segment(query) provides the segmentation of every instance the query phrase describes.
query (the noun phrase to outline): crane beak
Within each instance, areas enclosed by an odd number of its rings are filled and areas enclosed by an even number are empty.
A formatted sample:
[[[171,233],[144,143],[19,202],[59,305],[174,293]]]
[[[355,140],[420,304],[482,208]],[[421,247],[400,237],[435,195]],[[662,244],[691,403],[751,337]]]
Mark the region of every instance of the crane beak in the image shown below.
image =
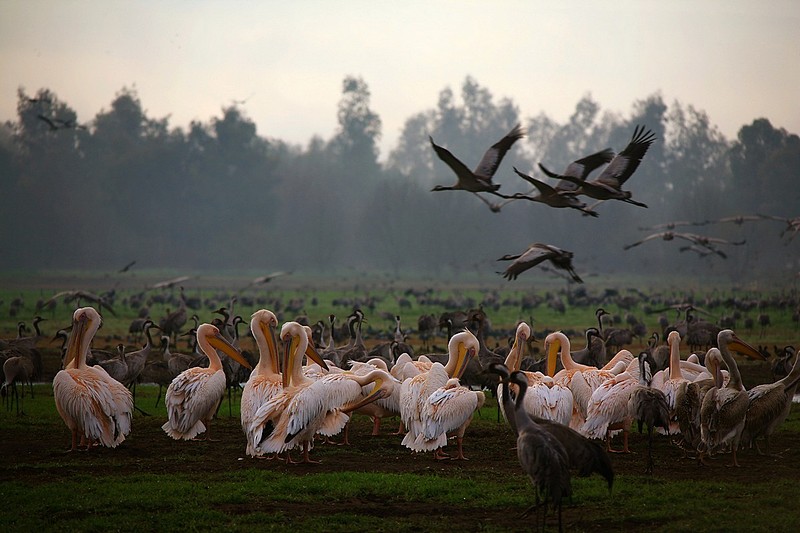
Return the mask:
[[[207,339],[211,346],[221,351],[231,358],[247,368],[252,370],[252,367],[248,361],[242,356],[241,352],[228,342],[221,334],[217,333],[217,334],[212,335]]]
[[[760,360],[766,360],[766,357],[753,347],[734,334],[731,340],[728,344],[729,349],[733,350],[742,355],[744,355],[751,359]]]

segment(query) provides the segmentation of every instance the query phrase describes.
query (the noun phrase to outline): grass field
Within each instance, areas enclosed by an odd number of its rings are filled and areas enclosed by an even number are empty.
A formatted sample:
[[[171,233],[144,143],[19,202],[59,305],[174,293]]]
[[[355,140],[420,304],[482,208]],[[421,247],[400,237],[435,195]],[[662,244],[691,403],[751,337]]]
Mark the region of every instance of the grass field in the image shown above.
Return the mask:
[[[238,397],[223,403],[213,426],[217,442],[174,442],[159,427],[167,420],[162,401],[156,408],[157,386],[137,386],[137,405],[148,414],[135,414],[132,435],[118,448],[68,453],[70,434],[55,410],[50,383],[45,379],[23,403],[24,415],[3,409],[0,414],[0,523],[6,531],[206,530],[217,527],[228,530],[391,531],[530,531],[532,521],[519,516],[533,502],[533,492],[516,459],[513,433],[498,417],[493,397],[474,417],[465,438],[466,461],[434,461],[431,454],[413,454],[401,445],[394,421],[385,421],[380,436],[370,437],[371,420],[357,415],[352,421],[349,447],[318,443],[312,452],[319,465],[295,465],[246,457],[238,415]],[[654,475],[645,476],[646,438],[632,432],[632,454],[611,454],[617,478],[610,494],[600,477],[573,478],[573,497],[563,510],[567,531],[796,531],[800,515],[792,499],[800,472],[800,409],[797,404],[770,444],[777,456],[762,456],[749,449],[740,454],[741,468],[729,468],[730,456],[721,455],[708,466],[700,466],[664,437],[656,438]],[[197,312],[203,321],[211,320],[215,308],[237,294],[236,313],[246,317],[259,306],[276,307],[281,321],[304,313],[314,322],[332,312],[344,317],[358,299],[369,319],[370,342],[376,342],[395,325],[383,315],[399,313],[411,329],[420,314],[452,310],[439,302],[448,301],[464,308],[482,304],[499,334],[488,339],[498,345],[517,320],[533,317],[535,331],[561,329],[579,332],[594,324],[595,303],[569,305],[563,314],[546,305],[548,295],[567,299],[563,283],[515,285],[492,283],[442,284],[369,280],[326,283],[291,276],[239,292],[249,277],[198,278],[186,282],[186,294],[203,302]],[[643,291],[651,297],[631,305],[605,292],[610,287],[622,296],[630,295],[623,284],[601,288],[587,282],[588,289],[611,313],[634,313],[655,331],[659,312],[645,313],[645,308],[689,298],[718,317],[731,312],[724,302],[730,296],[764,300],[741,317],[769,313],[772,324],[762,333],[758,327],[736,331],[753,345],[796,344],[797,328],[792,318],[794,291],[720,288],[684,294],[669,285]],[[18,320],[29,322],[37,312],[49,320],[42,323],[47,337],[68,324],[76,302],[36,311],[34,306],[62,290],[82,289],[99,295],[117,282],[102,276],[62,273],[35,279],[6,275],[0,294],[0,338],[14,337]],[[104,325],[95,341],[102,347],[124,342],[135,346],[126,329],[138,310],[122,302],[172,273],[151,273],[116,285],[115,317],[104,311]],[[772,380],[769,362],[741,362],[746,387]],[[59,369],[58,346],[45,340],[40,343],[49,376]],[[149,303],[152,318],[163,316],[175,303]],[[523,311],[520,301],[526,295],[540,296],[541,303]],[[436,304],[421,304],[414,293],[429,290]],[[11,317],[9,304],[19,296],[25,304]],[[145,294],[177,295],[177,287]],[[290,312],[288,302],[301,299],[304,305]],[[556,530],[555,518],[549,515],[548,530]]]

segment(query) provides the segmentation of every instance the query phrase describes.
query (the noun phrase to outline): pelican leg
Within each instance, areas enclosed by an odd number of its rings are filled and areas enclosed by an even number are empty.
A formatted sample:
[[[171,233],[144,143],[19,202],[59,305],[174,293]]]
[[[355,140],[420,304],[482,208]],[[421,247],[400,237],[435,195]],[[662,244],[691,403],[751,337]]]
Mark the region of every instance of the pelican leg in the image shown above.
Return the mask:
[[[463,437],[457,437],[457,452],[456,456],[451,459],[458,460],[469,460],[464,456],[463,451]]]
[[[371,435],[376,436],[380,434],[380,430],[381,420],[378,416],[373,416],[373,429]]]
[[[310,459],[309,452],[308,442],[304,442],[303,445],[303,458],[302,463],[313,464],[320,464],[321,462],[322,461],[317,461]]]
[[[401,421],[399,425],[398,430],[391,435],[404,435],[406,432],[405,427],[402,421]]]

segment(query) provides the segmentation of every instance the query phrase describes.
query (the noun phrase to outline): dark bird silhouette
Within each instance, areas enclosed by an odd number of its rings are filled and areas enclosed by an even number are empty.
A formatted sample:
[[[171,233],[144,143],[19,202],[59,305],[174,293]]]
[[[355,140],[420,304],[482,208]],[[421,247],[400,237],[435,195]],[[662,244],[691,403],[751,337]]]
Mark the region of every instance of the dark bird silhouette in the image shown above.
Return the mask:
[[[696,222],[688,221],[674,221],[670,222],[656,224],[651,226],[643,227],[640,226],[638,229],[643,231],[650,230],[672,230],[679,226],[700,226],[705,225],[709,223],[709,221]]]
[[[609,148],[579,159],[569,164],[561,175],[575,180],[566,179],[562,178],[556,185],[555,189],[560,192],[565,192],[578,193],[580,186],[580,182],[585,181],[589,174],[604,164],[609,163],[614,157],[614,152]],[[540,168],[549,176],[556,177],[557,175],[548,171],[539,163]]]
[[[669,231],[665,231],[652,234],[636,242],[623,246],[623,250],[627,250],[652,240],[661,239],[665,241],[670,241],[677,238],[689,241],[696,245],[702,246],[716,253],[715,244],[737,245],[736,246],[745,244],[746,240],[738,241],[729,241],[724,239],[712,237],[708,237],[691,233],[686,233]]]
[[[493,205],[477,193],[484,192],[499,195],[496,191],[500,188],[499,184],[493,183],[492,179],[503,158],[507,152],[516,141],[524,136],[523,128],[518,124],[506,135],[487,150],[474,170],[471,170],[448,150],[436,144],[429,135],[430,142],[438,158],[447,164],[457,176],[457,182],[450,186],[436,185],[431,191],[458,190],[464,190],[473,193],[492,209]]]
[[[559,441],[563,446],[568,456],[570,470],[576,473],[580,477],[587,477],[594,473],[601,474],[606,480],[610,491],[612,489],[614,478],[613,468],[608,454],[601,444],[586,437],[569,427],[554,421],[536,417],[530,417],[533,421]],[[508,419],[509,424],[516,433],[517,427],[514,415],[515,405],[508,384],[525,378],[524,373],[520,373],[514,376],[514,381],[510,381],[512,374],[504,364],[493,363],[488,366],[488,371],[499,375],[501,380],[501,399],[505,412],[512,414]]]
[[[508,254],[498,259],[498,261],[505,261],[509,260],[513,261],[503,273],[503,277],[510,280],[516,279],[519,274],[545,261],[549,261],[554,267],[567,271],[573,280],[582,284],[582,280],[574,270],[572,264],[573,253],[548,244],[540,243],[532,243],[524,253],[514,255]]]
[[[53,120],[41,114],[37,114],[37,118],[45,122],[49,127],[51,131],[56,131],[60,128],[59,127]]]
[[[576,195],[572,193],[559,191],[554,187],[542,181],[523,173],[514,167],[515,173],[523,179],[534,186],[539,194],[532,196],[533,190],[528,193],[516,193],[510,197],[511,200],[520,199],[524,199],[529,201],[542,203],[554,208],[570,208],[578,210],[589,216],[598,217],[597,213],[587,208],[585,203],[578,199]]]
[[[514,415],[517,431],[517,455],[523,470],[529,477],[534,487],[535,497],[535,504],[526,511],[523,516],[527,516],[533,509],[537,511],[541,501],[544,505],[542,516],[542,530],[546,519],[548,500],[552,501],[558,515],[559,531],[563,531],[562,520],[562,498],[571,496],[571,484],[569,468],[569,457],[565,448],[556,438],[546,431],[529,416],[524,408],[524,398],[528,385],[527,379],[518,371],[511,374],[509,381],[517,384],[519,390],[514,407]]]
[[[118,273],[123,273],[129,271],[132,266],[136,263],[136,260],[134,260],[124,266],[123,268],[118,271]]]
[[[653,474],[653,461],[652,450],[653,432],[655,428],[659,427],[669,432],[670,418],[669,406],[665,395],[661,390],[652,388],[650,384],[652,380],[652,372],[647,360],[650,355],[646,350],[638,355],[639,369],[639,385],[632,391],[630,402],[631,410],[636,421],[639,433],[642,433],[642,426],[647,426],[648,438],[648,459],[645,473]]]
[[[540,162],[539,167],[548,176],[571,182],[579,186],[576,194],[582,194],[598,200],[617,200],[622,201],[646,208],[646,204],[633,200],[631,191],[622,190],[622,186],[634,173],[655,138],[655,136],[651,130],[645,130],[644,126],[637,126],[629,143],[622,151],[615,156],[595,180],[587,180],[567,174],[560,175],[547,170]]]

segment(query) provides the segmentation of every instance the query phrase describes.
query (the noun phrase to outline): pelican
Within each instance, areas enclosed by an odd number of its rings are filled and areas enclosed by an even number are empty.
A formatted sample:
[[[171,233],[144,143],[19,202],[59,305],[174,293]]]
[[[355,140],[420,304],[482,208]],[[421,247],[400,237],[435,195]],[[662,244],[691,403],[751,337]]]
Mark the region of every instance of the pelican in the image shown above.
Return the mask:
[[[525,135],[521,125],[517,125],[499,141],[490,147],[485,153],[475,169],[471,170],[448,150],[435,144],[433,140],[429,135],[430,143],[439,159],[446,163],[457,176],[457,182],[451,186],[436,185],[431,191],[458,190],[465,190],[473,193],[494,211],[498,209],[495,206],[482,197],[477,193],[484,192],[499,195],[496,191],[500,188],[499,184],[492,183],[492,179],[503,158],[507,152],[516,141]]]
[[[511,260],[513,261],[505,271],[502,276],[509,280],[514,280],[521,273],[545,261],[549,261],[554,267],[567,271],[575,282],[582,283],[583,281],[574,270],[572,264],[573,253],[549,244],[539,243],[532,243],[525,251],[519,254],[507,254],[497,260],[504,261]]]
[[[195,367],[187,369],[176,377],[168,387],[165,397],[165,404],[169,419],[162,427],[166,434],[177,440],[181,439],[186,440],[194,439],[201,433],[206,432],[205,439],[210,440],[209,433],[210,421],[214,416],[226,390],[226,379],[220,358],[216,351],[218,349],[247,368],[252,368],[248,361],[222,335],[216,326],[206,323],[199,326],[196,333],[198,345],[209,360],[208,368]]]
[[[425,403],[422,415],[422,431],[418,434],[414,446],[429,449],[435,445],[438,458],[442,458],[441,450],[447,443],[447,434],[455,430],[457,442],[457,454],[453,459],[467,460],[463,452],[463,439],[465,431],[471,421],[473,413],[482,407],[485,401],[485,394],[481,391],[475,391],[460,385],[458,378],[450,378],[444,386],[437,389],[431,394]]]
[[[388,396],[392,391],[393,378],[384,370],[374,370],[363,376],[347,372],[328,374],[316,380],[311,380],[302,373],[302,355],[307,355],[326,370],[327,366],[309,342],[308,330],[296,322],[288,322],[283,325],[280,335],[285,347],[284,355],[283,392],[274,399],[284,407],[278,415],[272,434],[261,438],[260,445],[262,449],[266,446],[280,449],[282,439],[283,449],[290,450],[299,445],[303,448],[303,463],[319,462],[310,460],[309,452],[315,433],[325,436],[332,436],[341,431],[349,419],[345,411],[352,411],[367,403]],[[375,383],[372,392],[364,396],[362,387],[370,382]],[[291,457],[287,453],[287,461],[292,462]]]
[[[706,456],[710,456],[724,446],[729,445],[732,452],[733,466],[739,466],[736,453],[739,446],[749,402],[748,394],[744,389],[738,367],[730,351],[732,349],[756,359],[763,359],[763,355],[754,348],[742,340],[731,330],[726,329],[719,332],[717,339],[718,343],[718,350],[710,350],[707,355],[706,364],[711,365],[716,381],[716,386],[708,391],[704,397],[701,407],[701,449],[700,459],[703,463]],[[723,360],[726,364],[730,377],[728,384],[723,387],[720,365]]]
[[[655,138],[653,132],[642,127],[637,126],[629,143],[622,151],[615,156],[597,178],[593,180],[586,180],[568,174],[560,175],[549,171],[543,165],[538,164],[542,171],[549,176],[571,182],[580,186],[577,192],[598,200],[618,200],[642,207],[647,207],[647,205],[632,199],[632,192],[620,189],[624,184],[634,173]]]
[[[446,365],[437,362],[432,364],[430,369],[404,381],[401,388],[400,403],[401,418],[408,431],[403,439],[402,444],[414,451],[435,451],[434,455],[435,459],[443,459],[447,457],[441,453],[439,440],[429,440],[416,438],[423,432],[425,422],[424,417],[428,409],[425,405],[436,390],[445,385],[450,378],[460,378],[471,358],[476,356],[480,347],[478,339],[470,331],[463,331],[453,335],[448,343],[448,351],[449,357]]]
[[[380,435],[380,426],[382,418],[400,415],[399,405],[400,387],[401,382],[397,377],[390,373],[394,381],[394,386],[391,393],[385,397],[365,405],[353,411],[356,413],[361,414],[371,417],[373,421],[372,436]],[[385,362],[382,358],[374,358],[364,363],[351,361],[351,368],[354,373],[358,375],[366,375],[370,372],[377,369],[388,373],[389,372]]]
[[[790,372],[783,378],[773,383],[758,385],[748,391],[749,403],[742,440],[745,445],[755,445],[758,453],[762,453],[755,440],[763,435],[769,450],[769,439],[771,435],[783,422],[787,417],[791,409],[793,397],[800,381],[800,354],[796,359]]]
[[[78,449],[78,435],[90,446],[95,442],[100,442],[103,446],[115,447],[122,443],[130,432],[133,406],[132,393],[120,383],[114,380],[100,367],[87,367],[86,358],[91,341],[101,324],[101,316],[92,306],[76,309],[73,315],[73,325],[66,349],[65,368],[57,373],[53,381],[53,390],[56,408],[72,434],[72,444],[71,451]]]
[[[551,420],[569,426],[573,411],[573,395],[568,387],[556,383],[553,379],[557,362],[557,355],[549,352],[547,360],[546,374],[539,372],[522,372],[522,376],[528,380],[529,392],[525,399],[524,408],[531,417]],[[514,342],[505,361],[505,365],[510,372],[519,371],[521,366],[522,356],[522,348],[531,336],[530,326],[522,321],[517,327]],[[505,404],[499,403],[504,418],[511,424],[514,418],[513,412],[507,412]],[[505,383],[501,381],[498,387],[498,397],[502,396]]]
[[[593,391],[606,380],[616,376],[610,369],[622,358],[629,355],[632,360],[632,356],[627,350],[623,350],[610,360],[608,364],[602,368],[576,363],[571,357],[569,340],[562,332],[558,331],[548,335],[545,340],[545,347],[549,357],[553,357],[560,352],[561,361],[564,368],[553,377],[555,383],[566,386],[572,391],[574,399],[573,415],[570,424],[573,429],[579,429],[586,420],[588,404]]]
[[[629,429],[632,422],[632,416],[629,409],[631,395],[638,383],[634,375],[626,370],[606,380],[594,389],[587,405],[586,420],[580,429],[580,433],[590,438],[602,439],[606,441],[607,451],[629,453],[628,442]],[[616,450],[611,447],[611,433],[615,430],[623,430],[623,450]]]
[[[692,381],[684,377],[682,370],[683,366],[680,357],[680,343],[681,339],[680,334],[676,331],[671,331],[668,336],[667,340],[670,350],[670,355],[668,373],[664,370],[659,371],[654,375],[651,386],[662,391],[666,397],[670,411],[670,416],[671,421],[669,433],[676,433],[679,429],[676,419],[675,409],[678,390],[682,383]]]
[[[256,451],[255,435],[263,433],[265,420],[259,425],[253,425],[258,409],[265,403],[283,390],[279,358],[275,337],[275,329],[278,324],[277,318],[271,310],[261,309],[252,314],[250,326],[259,351],[259,360],[244,387],[241,398],[241,424],[247,440],[246,447],[246,453],[252,457],[262,457]]]

